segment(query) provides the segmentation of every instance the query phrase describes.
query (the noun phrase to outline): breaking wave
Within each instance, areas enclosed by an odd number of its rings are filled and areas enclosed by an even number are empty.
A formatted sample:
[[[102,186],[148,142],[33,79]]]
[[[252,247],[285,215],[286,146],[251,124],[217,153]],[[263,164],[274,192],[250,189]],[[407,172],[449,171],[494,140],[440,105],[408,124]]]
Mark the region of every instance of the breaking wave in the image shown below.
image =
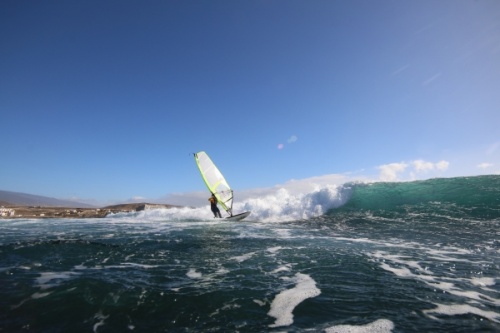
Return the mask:
[[[446,205],[460,208],[461,215],[465,211],[474,216],[486,218],[500,218],[500,176],[489,176],[467,177],[432,179],[422,181],[404,182],[350,183],[339,185],[327,185],[306,193],[293,193],[284,188],[278,188],[275,192],[259,197],[255,197],[234,203],[233,212],[237,214],[246,211],[251,211],[251,215],[244,221],[273,222],[280,222],[305,220],[325,215],[334,215],[339,212],[346,211],[393,211],[397,212],[409,206],[427,205],[425,206]],[[193,208],[187,208],[155,209],[126,214],[116,214],[114,217],[144,220],[189,222],[206,221],[216,222],[208,206]]]
[[[339,207],[347,201],[351,192],[351,186],[347,185],[340,186],[334,185],[328,185],[307,193],[303,193],[295,194],[283,188],[278,189],[274,192],[261,197],[253,198],[234,203],[233,210],[234,214],[238,214],[245,211],[251,211],[251,215],[246,220],[250,221],[267,222],[279,222],[301,220],[307,219],[323,215],[333,208]],[[216,221],[213,217],[208,204],[206,206],[195,208],[186,208],[154,209],[131,213],[122,213],[111,215],[111,218],[119,218],[122,222],[124,218],[144,220],[189,222],[206,221]]]

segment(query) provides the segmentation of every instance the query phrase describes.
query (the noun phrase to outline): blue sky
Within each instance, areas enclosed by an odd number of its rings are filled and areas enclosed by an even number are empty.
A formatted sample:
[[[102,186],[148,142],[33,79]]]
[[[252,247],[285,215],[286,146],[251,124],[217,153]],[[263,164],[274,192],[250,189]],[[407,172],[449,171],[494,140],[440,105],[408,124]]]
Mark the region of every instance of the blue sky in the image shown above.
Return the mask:
[[[500,4],[497,0],[387,1],[59,1],[20,2],[0,1],[0,152],[0,189],[100,203],[126,201],[132,198],[169,200],[171,194],[187,194],[206,190],[190,153],[206,150],[236,190],[249,191],[287,184],[352,179],[403,180],[500,173]]]

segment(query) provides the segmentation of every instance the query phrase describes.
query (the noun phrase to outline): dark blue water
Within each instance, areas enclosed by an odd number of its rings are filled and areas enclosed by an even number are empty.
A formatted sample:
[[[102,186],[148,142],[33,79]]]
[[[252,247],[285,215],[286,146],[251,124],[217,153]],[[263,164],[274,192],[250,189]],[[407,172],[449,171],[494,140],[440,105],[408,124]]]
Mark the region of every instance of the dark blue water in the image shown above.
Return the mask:
[[[0,220],[0,332],[13,332],[322,332],[500,332],[500,176],[484,176],[469,178],[438,179],[408,183],[347,184],[343,187],[306,194],[296,199],[308,203],[299,206],[317,210],[317,202],[325,212],[316,216],[307,212],[293,212],[308,218],[288,221],[275,213],[284,211],[275,207],[267,210],[251,200],[243,204],[254,212],[246,221],[232,223],[209,219],[195,219],[200,210],[160,210],[94,219]]]

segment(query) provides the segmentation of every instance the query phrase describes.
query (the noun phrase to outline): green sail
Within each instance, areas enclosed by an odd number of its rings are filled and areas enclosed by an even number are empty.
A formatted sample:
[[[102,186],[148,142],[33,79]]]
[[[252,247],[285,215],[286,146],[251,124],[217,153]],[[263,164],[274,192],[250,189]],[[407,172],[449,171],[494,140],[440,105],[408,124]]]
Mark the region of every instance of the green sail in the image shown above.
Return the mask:
[[[204,151],[200,151],[194,155],[196,162],[202,177],[209,191],[215,195],[219,203],[223,208],[227,212],[232,216],[233,192],[229,185],[222,174],[210,158]]]

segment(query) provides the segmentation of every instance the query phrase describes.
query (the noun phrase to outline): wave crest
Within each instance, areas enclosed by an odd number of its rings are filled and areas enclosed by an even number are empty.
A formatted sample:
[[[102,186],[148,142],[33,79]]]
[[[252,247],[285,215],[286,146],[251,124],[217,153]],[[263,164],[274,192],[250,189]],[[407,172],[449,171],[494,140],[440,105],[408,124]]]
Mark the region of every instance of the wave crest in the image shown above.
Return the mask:
[[[323,215],[329,210],[341,206],[348,200],[350,193],[350,187],[331,185],[327,185],[308,193],[293,194],[284,188],[277,189],[275,193],[259,198],[252,198],[245,201],[244,203],[236,204],[234,211],[252,211],[250,218],[253,220],[278,222],[306,219]]]
[[[307,219],[320,216],[326,214],[329,210],[343,205],[348,199],[350,195],[350,186],[325,185],[307,193],[294,193],[284,188],[275,189],[276,191],[261,197],[252,197],[235,203],[233,207],[234,214],[238,214],[246,211],[251,211],[251,215],[245,220],[263,222],[282,222]],[[184,208],[154,209],[130,213],[120,213],[110,217],[120,218],[121,221],[128,217],[132,221],[136,220],[145,221],[168,221],[185,222],[210,221],[214,222],[219,220],[213,218],[213,215],[208,204],[206,206],[195,208]],[[222,211],[223,218],[226,214]]]

